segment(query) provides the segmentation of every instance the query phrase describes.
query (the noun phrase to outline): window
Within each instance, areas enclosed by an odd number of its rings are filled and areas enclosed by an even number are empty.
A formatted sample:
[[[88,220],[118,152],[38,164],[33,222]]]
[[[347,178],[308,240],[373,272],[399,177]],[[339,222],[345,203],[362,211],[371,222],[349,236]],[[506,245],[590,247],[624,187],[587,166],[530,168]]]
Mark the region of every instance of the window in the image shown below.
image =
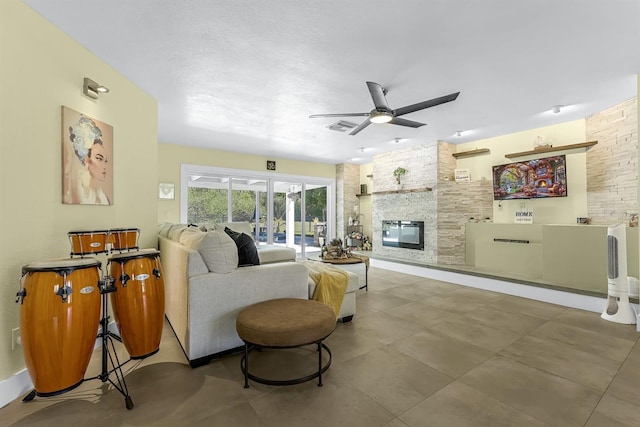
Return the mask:
[[[181,188],[181,223],[207,224],[244,221],[250,223],[253,237],[257,244],[273,244],[293,247],[302,257],[318,251],[328,238],[335,235],[335,198],[334,194],[335,180],[331,179],[289,175],[191,165],[182,165]]]

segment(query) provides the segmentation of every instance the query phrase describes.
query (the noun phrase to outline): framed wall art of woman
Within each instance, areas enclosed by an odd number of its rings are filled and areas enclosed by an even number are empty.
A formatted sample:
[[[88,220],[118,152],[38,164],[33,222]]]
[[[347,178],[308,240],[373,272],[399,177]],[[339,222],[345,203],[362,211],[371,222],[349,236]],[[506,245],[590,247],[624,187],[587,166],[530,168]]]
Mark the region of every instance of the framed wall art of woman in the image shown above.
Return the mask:
[[[62,202],[66,204],[113,205],[113,127],[62,105]]]

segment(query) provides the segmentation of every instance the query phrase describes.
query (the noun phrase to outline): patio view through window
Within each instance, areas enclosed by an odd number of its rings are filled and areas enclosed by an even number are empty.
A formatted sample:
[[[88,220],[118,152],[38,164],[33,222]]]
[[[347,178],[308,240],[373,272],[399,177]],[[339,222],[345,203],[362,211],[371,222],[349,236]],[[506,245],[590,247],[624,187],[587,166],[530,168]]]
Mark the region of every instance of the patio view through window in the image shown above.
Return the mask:
[[[252,236],[257,244],[273,244],[293,247],[302,257],[318,251],[331,235],[334,225],[331,220],[335,207],[333,192],[335,180],[318,178],[225,169],[200,166],[182,165],[181,222],[202,225],[225,222],[249,222],[251,226]]]

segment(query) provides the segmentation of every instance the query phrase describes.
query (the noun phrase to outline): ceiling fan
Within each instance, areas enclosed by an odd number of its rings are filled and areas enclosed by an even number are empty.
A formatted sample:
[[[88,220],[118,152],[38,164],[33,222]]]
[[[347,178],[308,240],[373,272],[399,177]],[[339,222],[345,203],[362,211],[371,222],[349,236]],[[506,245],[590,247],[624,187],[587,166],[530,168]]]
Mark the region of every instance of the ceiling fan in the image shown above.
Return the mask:
[[[308,117],[313,118],[336,117],[367,117],[367,119],[349,133],[354,136],[372,123],[389,123],[397,125],[415,128],[421,127],[426,124],[401,118],[399,117],[403,115],[449,102],[454,101],[458,96],[460,92],[455,93],[410,105],[393,110],[389,107],[385,96],[388,91],[379,84],[374,82],[366,82],[372,98],[375,108],[369,112],[365,113],[322,114],[315,114]]]

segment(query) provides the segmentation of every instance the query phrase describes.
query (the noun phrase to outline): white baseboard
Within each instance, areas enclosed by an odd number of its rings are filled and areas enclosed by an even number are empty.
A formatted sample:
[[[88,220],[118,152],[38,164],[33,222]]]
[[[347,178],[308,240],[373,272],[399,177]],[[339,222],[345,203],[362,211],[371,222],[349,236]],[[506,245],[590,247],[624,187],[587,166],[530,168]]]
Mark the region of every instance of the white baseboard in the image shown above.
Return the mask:
[[[605,298],[596,297],[517,283],[490,278],[420,266],[398,263],[371,258],[371,266],[389,270],[452,283],[531,299],[589,311],[601,313],[605,306],[606,302]]]
[[[33,385],[26,368],[25,368],[12,376],[0,382],[0,408],[8,404],[20,396],[26,394],[33,389]]]
[[[27,370],[25,368],[5,380],[0,381],[0,409],[21,396],[25,395],[33,389],[33,384]],[[110,322],[108,326],[108,330],[116,334],[120,333],[115,322]],[[102,343],[101,339],[96,339],[94,350],[100,348]]]

